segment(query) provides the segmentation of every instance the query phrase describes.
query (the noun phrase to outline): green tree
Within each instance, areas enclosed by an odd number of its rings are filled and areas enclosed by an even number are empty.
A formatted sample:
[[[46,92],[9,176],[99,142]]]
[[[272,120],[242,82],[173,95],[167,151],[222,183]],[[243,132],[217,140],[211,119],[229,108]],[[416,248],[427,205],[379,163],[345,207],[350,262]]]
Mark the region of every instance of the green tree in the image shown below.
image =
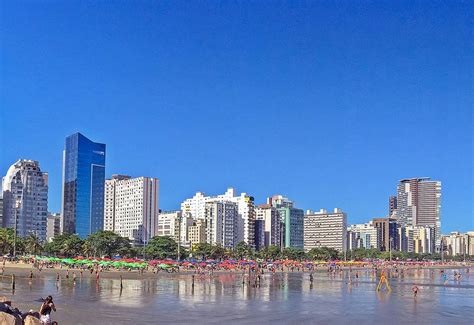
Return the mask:
[[[203,260],[211,258],[212,259],[222,259],[226,256],[227,256],[226,250],[220,245],[213,245],[206,243],[201,243],[194,246],[192,252],[195,257],[203,259]]]
[[[152,258],[158,259],[171,258],[176,258],[177,254],[177,244],[175,240],[171,237],[167,236],[155,236],[149,241],[144,250],[147,257]]]
[[[30,234],[25,238],[23,239],[25,251],[28,254],[36,255],[41,253],[43,249],[41,242],[37,236],[36,234]]]
[[[76,256],[82,254],[84,241],[77,235],[73,234],[66,234],[68,233],[54,237],[52,241],[45,244],[44,251],[50,254],[55,255],[70,257]]]
[[[117,254],[122,255],[122,253],[127,253],[131,246],[128,238],[121,237],[121,236],[111,231],[99,231],[95,233],[90,235],[89,235],[85,241],[84,246],[88,251],[87,253],[92,252],[92,255],[96,257],[101,257],[106,256],[110,257]]]
[[[235,248],[234,253],[235,254],[237,258],[242,259],[247,258],[251,258],[253,255],[253,251],[251,247],[246,243],[243,241],[237,244]]]
[[[269,245],[271,246],[265,247],[258,252],[259,257],[265,260],[276,260],[280,258],[281,258],[281,252],[279,247],[274,245]]]
[[[222,259],[226,256],[226,252],[224,248],[220,245],[213,245],[212,244],[210,257],[213,259],[217,259],[221,260]]]
[[[325,261],[338,259],[339,253],[336,249],[335,249],[327,247],[321,247],[319,248],[314,248],[310,250],[307,254],[308,257],[315,260],[325,260]]]
[[[303,249],[300,249],[291,247],[287,247],[283,249],[282,254],[283,258],[294,260],[301,260],[305,258],[305,253]]]
[[[10,228],[0,228],[0,251],[2,255],[5,254],[12,254],[13,252],[14,232],[14,230]]]
[[[196,258],[204,260],[211,257],[212,251],[212,245],[207,243],[201,243],[193,245],[192,252],[193,256]]]

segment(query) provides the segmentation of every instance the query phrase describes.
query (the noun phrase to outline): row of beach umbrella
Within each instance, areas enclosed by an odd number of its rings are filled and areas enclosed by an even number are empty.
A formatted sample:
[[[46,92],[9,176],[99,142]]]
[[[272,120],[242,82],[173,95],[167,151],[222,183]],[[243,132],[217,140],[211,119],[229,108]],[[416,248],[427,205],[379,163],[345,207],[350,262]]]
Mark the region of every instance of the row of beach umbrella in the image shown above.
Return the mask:
[[[52,262],[70,265],[92,266],[96,265],[109,267],[126,268],[143,268],[149,266],[165,269],[181,266],[188,267],[207,267],[215,266],[228,269],[232,269],[238,266],[254,266],[259,263],[269,266],[302,267],[308,267],[320,265],[357,265],[366,264],[369,262],[359,261],[305,261],[283,260],[268,261],[256,260],[240,260],[230,259],[219,261],[213,259],[209,259],[204,261],[199,261],[194,259],[183,261],[176,261],[168,259],[144,261],[144,260],[129,258],[87,258],[80,256],[73,258],[66,258],[42,256],[37,256],[34,258],[38,261]],[[375,263],[376,264],[383,263],[382,261]],[[373,261],[369,264],[374,264]]]

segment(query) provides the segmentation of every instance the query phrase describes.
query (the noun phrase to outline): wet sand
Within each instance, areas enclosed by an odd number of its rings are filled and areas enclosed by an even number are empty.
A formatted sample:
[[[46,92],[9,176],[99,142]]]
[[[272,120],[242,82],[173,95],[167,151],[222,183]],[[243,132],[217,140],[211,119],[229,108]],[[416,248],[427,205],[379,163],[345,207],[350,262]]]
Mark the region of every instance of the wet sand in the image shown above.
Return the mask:
[[[68,269],[70,279],[74,271],[78,279],[80,276],[80,269],[68,268],[66,267],[44,268],[40,271],[31,264],[19,263],[12,263],[6,262],[4,271],[3,278],[10,277],[13,273],[16,277],[23,278],[28,278],[32,270],[34,277],[50,276],[59,274],[62,279],[66,274]],[[109,279],[119,279],[121,275],[123,279],[134,279],[155,278],[158,276],[168,276],[172,277],[178,274],[187,274],[191,275],[196,273],[194,269],[182,269],[178,272],[169,272],[162,270],[157,273],[153,273],[150,269],[141,273],[137,270],[119,270],[111,269],[109,270],[104,270],[100,272],[100,278]],[[415,265],[409,266],[404,266],[407,270],[442,269],[470,269],[474,274],[474,263],[470,263],[466,265],[442,265],[424,266],[420,267]],[[214,270],[213,274],[230,274],[241,275],[248,270],[236,269],[234,270]],[[340,269],[346,271],[350,269],[353,271],[369,271],[373,269],[369,267],[351,266],[353,267],[345,266]],[[297,270],[291,271],[286,268],[283,270],[276,270],[276,274],[283,273],[297,274],[302,273],[312,273],[308,270],[300,271]],[[318,273],[322,272],[327,273],[327,266],[315,267],[314,272]],[[83,272],[83,277],[95,277],[95,272],[91,274],[86,268]],[[270,273],[272,272],[264,268],[264,273]],[[204,273],[207,275],[207,271]]]
[[[58,311],[51,316],[61,324],[146,324],[167,323],[190,324],[220,324],[224,323],[241,324],[297,324],[364,322],[369,323],[471,324],[474,317],[474,277],[466,272],[466,267],[456,268],[464,274],[460,283],[452,280],[455,269],[448,271],[449,283],[445,287],[437,269],[434,273],[427,269],[411,270],[403,277],[390,279],[392,291],[383,290],[376,293],[377,278],[370,269],[362,270],[358,279],[349,280],[350,271],[328,274],[324,268],[314,274],[314,283],[310,282],[309,275],[298,272],[264,273],[260,286],[255,286],[253,282],[242,282],[242,272],[215,272],[214,276],[196,276],[193,284],[191,272],[171,273],[146,273],[142,276],[135,272],[104,272],[99,282],[89,275],[77,280],[75,286],[70,278],[64,279],[65,269],[61,270],[61,281],[56,281],[56,269],[46,269],[31,280],[27,278],[32,265],[14,265],[10,270],[18,273],[16,290],[12,293],[8,276],[0,281],[0,292],[12,300],[14,306],[24,310],[39,308],[38,298],[53,295]],[[415,283],[420,289],[418,296],[414,299],[411,289]],[[119,275],[124,275],[123,289],[120,285]],[[124,278],[128,275],[135,278]]]

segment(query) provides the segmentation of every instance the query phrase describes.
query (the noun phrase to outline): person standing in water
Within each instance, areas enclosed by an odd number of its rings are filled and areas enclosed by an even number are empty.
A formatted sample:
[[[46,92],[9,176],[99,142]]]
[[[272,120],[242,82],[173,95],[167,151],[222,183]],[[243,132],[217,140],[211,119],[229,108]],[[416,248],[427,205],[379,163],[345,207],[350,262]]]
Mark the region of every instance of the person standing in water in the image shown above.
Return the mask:
[[[412,288],[412,291],[414,295],[414,297],[415,299],[418,293],[419,289],[415,284]]]
[[[52,296],[48,296],[44,301],[40,308],[40,320],[42,324],[47,325],[51,325],[52,323],[51,316],[51,312],[56,310],[55,304],[54,304]]]

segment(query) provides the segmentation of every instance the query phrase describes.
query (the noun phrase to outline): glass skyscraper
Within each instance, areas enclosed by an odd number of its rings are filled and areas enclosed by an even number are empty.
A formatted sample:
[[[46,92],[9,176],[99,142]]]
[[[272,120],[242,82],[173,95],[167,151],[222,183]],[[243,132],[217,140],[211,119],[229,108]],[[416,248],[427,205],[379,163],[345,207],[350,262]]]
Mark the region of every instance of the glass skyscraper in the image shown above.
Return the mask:
[[[90,234],[103,229],[104,199],[105,168],[106,152],[106,145],[101,143],[96,143],[90,140],[80,133],[76,133],[66,138],[65,147],[63,154],[63,198],[62,205],[63,227],[63,232],[70,233],[77,233],[81,238],[85,238]]]

